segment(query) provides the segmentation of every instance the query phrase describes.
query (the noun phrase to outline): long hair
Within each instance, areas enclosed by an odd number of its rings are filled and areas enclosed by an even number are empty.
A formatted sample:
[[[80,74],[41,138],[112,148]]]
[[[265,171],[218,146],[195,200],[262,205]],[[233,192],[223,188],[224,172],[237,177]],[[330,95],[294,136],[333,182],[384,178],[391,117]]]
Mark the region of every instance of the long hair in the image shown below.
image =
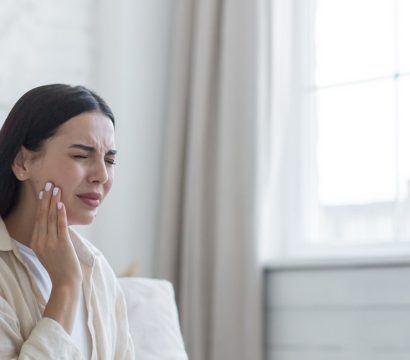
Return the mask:
[[[12,164],[22,145],[35,153],[35,157],[40,156],[44,149],[44,141],[55,134],[59,126],[73,117],[85,112],[98,111],[107,116],[112,122],[115,129],[115,121],[112,111],[103,99],[94,92],[83,86],[73,86],[65,84],[50,84],[34,88],[25,93],[15,104],[8,115],[0,131],[0,216],[5,219],[16,204],[21,183],[15,176],[12,170]]]

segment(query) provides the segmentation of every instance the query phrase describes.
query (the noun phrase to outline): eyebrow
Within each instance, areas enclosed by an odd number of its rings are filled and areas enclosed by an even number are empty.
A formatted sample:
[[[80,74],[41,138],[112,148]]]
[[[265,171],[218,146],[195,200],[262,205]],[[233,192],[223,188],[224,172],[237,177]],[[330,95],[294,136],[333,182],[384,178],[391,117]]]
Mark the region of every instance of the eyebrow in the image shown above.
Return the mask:
[[[78,148],[95,154],[96,150],[94,147],[85,145],[83,144],[74,144],[69,147],[70,148]],[[107,150],[106,155],[115,155],[117,152],[117,150],[114,150],[112,149],[108,151]]]

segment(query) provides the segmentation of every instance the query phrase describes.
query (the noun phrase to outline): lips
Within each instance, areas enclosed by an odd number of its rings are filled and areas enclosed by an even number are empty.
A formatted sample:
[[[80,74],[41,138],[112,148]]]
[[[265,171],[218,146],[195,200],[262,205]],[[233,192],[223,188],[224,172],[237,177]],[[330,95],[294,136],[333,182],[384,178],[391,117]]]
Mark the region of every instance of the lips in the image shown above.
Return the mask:
[[[101,198],[101,194],[97,192],[90,192],[86,193],[78,194],[79,197],[84,198],[96,200],[100,200]]]
[[[77,195],[82,202],[86,205],[94,208],[99,206],[101,198],[102,197],[100,193],[96,192],[87,192],[89,193],[85,193],[79,194]]]

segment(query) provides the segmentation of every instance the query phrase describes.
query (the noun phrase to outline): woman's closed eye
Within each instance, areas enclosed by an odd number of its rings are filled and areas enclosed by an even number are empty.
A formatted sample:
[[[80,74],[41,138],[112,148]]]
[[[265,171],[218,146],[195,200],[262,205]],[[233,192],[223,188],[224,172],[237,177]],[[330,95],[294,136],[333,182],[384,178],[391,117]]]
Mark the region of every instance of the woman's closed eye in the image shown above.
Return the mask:
[[[116,162],[114,160],[110,160],[108,159],[105,161],[111,165],[116,165]],[[79,158],[83,159],[88,158],[88,156],[76,155],[72,157],[77,158]]]

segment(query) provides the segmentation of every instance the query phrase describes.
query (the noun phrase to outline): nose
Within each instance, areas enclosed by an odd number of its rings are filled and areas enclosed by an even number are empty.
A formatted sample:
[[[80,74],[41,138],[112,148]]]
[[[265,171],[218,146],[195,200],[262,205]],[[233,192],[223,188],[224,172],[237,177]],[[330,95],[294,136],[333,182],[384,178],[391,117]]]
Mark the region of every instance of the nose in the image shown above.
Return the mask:
[[[90,181],[93,182],[98,181],[98,182],[103,184],[108,181],[109,175],[108,177],[108,172],[106,166],[105,160],[103,159],[101,160],[97,160],[93,163],[95,164],[93,167],[92,174],[90,177]]]

